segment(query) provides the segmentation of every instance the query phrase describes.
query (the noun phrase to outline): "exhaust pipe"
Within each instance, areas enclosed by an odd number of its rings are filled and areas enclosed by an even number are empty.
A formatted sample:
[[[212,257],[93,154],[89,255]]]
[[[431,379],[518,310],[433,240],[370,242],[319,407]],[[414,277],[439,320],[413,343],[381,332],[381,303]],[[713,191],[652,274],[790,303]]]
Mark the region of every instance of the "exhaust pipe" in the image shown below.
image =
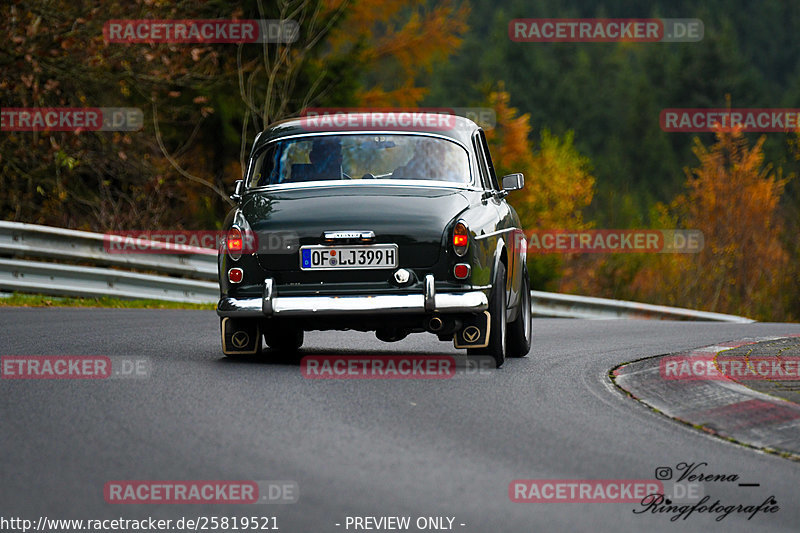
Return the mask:
[[[444,326],[443,320],[436,315],[429,320],[428,325],[428,330],[435,333],[441,331]]]

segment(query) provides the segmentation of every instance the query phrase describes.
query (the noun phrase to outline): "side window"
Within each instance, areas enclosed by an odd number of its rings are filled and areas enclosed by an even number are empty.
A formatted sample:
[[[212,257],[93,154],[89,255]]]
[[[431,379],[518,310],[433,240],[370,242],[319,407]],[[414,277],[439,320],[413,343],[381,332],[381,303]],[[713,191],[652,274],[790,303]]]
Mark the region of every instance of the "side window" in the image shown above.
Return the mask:
[[[248,170],[248,179],[246,184],[248,188],[258,187],[264,185],[264,180],[262,177],[262,170],[264,159],[266,155],[266,151],[262,151],[261,153],[255,156],[250,159],[250,167]]]
[[[277,143],[272,143],[252,158],[250,162],[249,175],[247,182],[247,188],[259,187],[277,183],[280,169],[276,164],[275,158],[278,154]]]
[[[478,134],[481,147],[481,151],[485,160],[485,165],[488,169],[489,173],[489,178],[491,186],[494,190],[500,190],[495,171],[483,130],[479,130]]]
[[[477,158],[477,161],[480,181],[483,188],[488,190],[492,189],[491,180],[483,151],[483,147],[477,133],[473,137],[473,144]]]

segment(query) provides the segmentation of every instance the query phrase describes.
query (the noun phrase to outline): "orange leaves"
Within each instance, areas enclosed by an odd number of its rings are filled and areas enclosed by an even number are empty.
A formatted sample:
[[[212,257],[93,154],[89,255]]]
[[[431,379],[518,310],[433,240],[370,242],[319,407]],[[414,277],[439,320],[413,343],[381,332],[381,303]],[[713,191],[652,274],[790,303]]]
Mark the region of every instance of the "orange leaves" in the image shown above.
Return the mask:
[[[360,105],[364,107],[371,108],[386,106],[413,107],[425,96],[427,89],[422,87],[416,87],[412,80],[408,80],[403,86],[390,90],[386,90],[378,86],[371,87],[370,89],[360,91],[358,97]]]
[[[786,183],[779,172],[774,172],[770,164],[765,165],[762,147],[764,140],[763,136],[749,149],[747,139],[739,132],[717,134],[717,142],[708,149],[697,140],[693,151],[701,164],[687,173],[687,192],[675,200],[676,213],[683,217],[686,225],[702,230],[705,234],[706,248],[696,257],[693,267],[703,274],[696,279],[696,292],[707,300],[707,305],[725,311],[759,315],[768,311],[777,312],[776,305],[780,300],[788,257],[781,243],[782,224],[778,216],[778,204]]]
[[[363,87],[356,95],[357,101],[364,106],[417,106],[428,90],[416,83],[418,76],[431,71],[436,61],[444,59],[461,44],[462,36],[467,30],[466,20],[468,13],[468,5],[450,1],[428,8],[426,2],[401,0],[364,0],[349,4],[343,21],[331,33],[327,40],[335,53],[347,53],[356,49],[356,60],[365,72],[375,73],[372,77],[364,80]],[[327,8],[332,11],[338,6],[338,2],[328,2]]]
[[[702,230],[706,246],[700,253],[691,255],[650,257],[637,274],[630,287],[640,299],[706,310],[743,315],[760,319],[780,320],[788,318],[783,296],[789,286],[789,264],[787,252],[782,242],[783,223],[779,215],[779,202],[787,181],[766,162],[762,151],[763,136],[751,147],[741,132],[719,132],[715,144],[707,148],[697,139],[693,150],[698,160],[698,166],[686,172],[686,191],[675,199],[669,213],[662,213],[661,219],[686,228]]]
[[[489,105],[495,112],[498,127],[487,131],[487,140],[492,146],[494,155],[502,164],[504,168],[517,167],[530,167],[533,163],[533,154],[531,144],[528,137],[531,129],[529,113],[517,116],[518,110],[509,106],[510,94],[504,90],[504,86],[501,81],[499,90],[491,93],[489,97]]]
[[[465,19],[468,11],[465,5],[457,9],[450,4],[434,7],[429,13],[414,11],[402,27],[392,32],[379,36],[372,51],[374,60],[392,57],[398,62],[406,76],[412,77],[421,70],[429,72],[435,60],[444,58],[455,48],[461,44],[461,36],[467,29]]]
[[[577,153],[571,132],[560,138],[545,130],[541,133],[539,146],[536,150],[529,138],[531,127],[529,114],[518,115],[518,110],[509,105],[510,97],[501,83],[499,90],[489,94],[489,104],[496,113],[497,127],[486,132],[498,176],[521,171],[525,176],[525,188],[509,197],[520,215],[525,229],[576,229],[586,227],[582,219],[582,211],[591,201],[594,191],[594,179],[591,173],[589,159]]]
[[[741,315],[763,320],[790,320],[791,268],[788,252],[783,243],[784,222],[780,215],[779,203],[787,181],[765,161],[762,149],[764,136],[751,146],[741,132],[719,132],[713,145],[706,147],[696,138],[693,151],[698,160],[697,166],[686,170],[685,191],[668,206],[659,203],[651,210],[651,227],[699,229],[704,233],[704,248],[696,254],[661,254],[600,257],[596,259],[581,259],[573,271],[565,271],[563,289],[633,300]]]

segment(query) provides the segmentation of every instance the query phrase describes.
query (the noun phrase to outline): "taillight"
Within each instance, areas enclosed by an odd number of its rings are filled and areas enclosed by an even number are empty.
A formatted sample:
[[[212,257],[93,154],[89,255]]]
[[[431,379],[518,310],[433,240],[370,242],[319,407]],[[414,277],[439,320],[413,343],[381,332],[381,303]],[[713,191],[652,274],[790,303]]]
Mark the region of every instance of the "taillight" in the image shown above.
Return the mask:
[[[453,232],[453,238],[452,242],[455,253],[459,256],[464,256],[468,248],[469,240],[469,232],[467,226],[462,222],[458,222],[455,226]]]
[[[228,277],[230,282],[236,284],[241,283],[243,279],[243,269],[236,267],[238,268],[231,268],[228,272]]]
[[[228,254],[233,261],[237,260],[241,257],[243,248],[243,238],[241,230],[237,227],[233,227],[228,232],[226,240],[226,246]]]
[[[454,276],[458,279],[465,279],[469,277],[471,268],[469,264],[463,263],[459,263],[454,266]]]

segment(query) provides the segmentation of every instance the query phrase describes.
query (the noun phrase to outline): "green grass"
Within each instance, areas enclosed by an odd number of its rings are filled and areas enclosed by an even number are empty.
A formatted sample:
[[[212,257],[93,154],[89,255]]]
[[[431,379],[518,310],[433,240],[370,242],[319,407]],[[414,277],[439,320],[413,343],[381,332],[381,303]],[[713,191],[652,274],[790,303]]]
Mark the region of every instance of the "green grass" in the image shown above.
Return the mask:
[[[213,310],[217,307],[214,303],[204,304],[199,304],[143,299],[130,300],[109,297],[91,298],[57,297],[53,296],[13,293],[12,295],[0,298],[0,307],[18,306],[23,307],[87,307],[120,308],[161,309],[181,309],[204,310]]]

